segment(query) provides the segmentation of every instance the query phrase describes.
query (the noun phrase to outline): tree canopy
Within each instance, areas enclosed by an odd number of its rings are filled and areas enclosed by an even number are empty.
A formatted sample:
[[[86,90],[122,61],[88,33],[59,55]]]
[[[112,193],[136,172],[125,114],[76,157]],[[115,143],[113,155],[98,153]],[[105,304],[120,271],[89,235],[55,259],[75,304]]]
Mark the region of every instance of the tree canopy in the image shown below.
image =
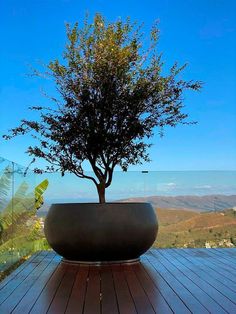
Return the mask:
[[[18,127],[12,129],[10,134],[5,136],[6,139],[29,132],[38,139],[38,145],[28,147],[28,154],[38,158],[43,158],[48,162],[47,171],[59,171],[63,174],[68,171],[80,177],[92,180],[96,185],[101,203],[105,201],[105,189],[111,185],[114,168],[119,165],[125,172],[129,166],[149,161],[148,149],[151,145],[146,141],[157,131],[162,132],[165,126],[175,127],[178,123],[189,124],[187,120],[188,115],[183,110],[184,91],[189,90],[198,90],[202,87],[199,81],[187,81],[178,78],[178,74],[184,69],[185,65],[180,67],[175,63],[171,68],[168,75],[163,75],[163,65],[162,56],[158,49],[159,29],[155,23],[150,33],[150,45],[146,50],[143,42],[142,27],[136,23],[132,23],[129,19],[125,21],[107,22],[102,15],[96,14],[91,24],[86,17],[81,28],[77,23],[73,26],[67,25],[67,43],[62,58],[49,63],[47,67],[47,73],[53,80],[60,97],[56,100],[52,98],[57,107],[31,107],[41,113],[38,121],[34,121],[23,119]],[[94,172],[95,176],[87,176],[82,165],[85,160],[89,161]]]

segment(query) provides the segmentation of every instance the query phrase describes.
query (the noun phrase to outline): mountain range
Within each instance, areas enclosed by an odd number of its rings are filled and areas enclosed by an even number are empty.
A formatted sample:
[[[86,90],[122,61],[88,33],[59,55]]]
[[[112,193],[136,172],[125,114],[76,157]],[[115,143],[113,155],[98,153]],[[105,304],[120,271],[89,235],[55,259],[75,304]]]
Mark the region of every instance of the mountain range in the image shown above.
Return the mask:
[[[189,195],[185,196],[153,196],[133,198],[126,199],[120,201],[125,202],[148,202],[152,204],[156,208],[180,209],[185,210],[190,210],[199,212],[204,211],[221,211],[230,208],[236,207],[236,195],[212,195],[198,196]]]
[[[236,207],[236,195],[212,195],[198,196],[189,195],[185,196],[158,196],[138,197],[119,200],[119,202],[150,202],[155,208],[170,209],[179,209],[183,210],[199,212],[212,211],[220,211],[231,208]],[[48,200],[38,212],[39,216],[42,216],[46,215],[51,203],[65,203],[76,202],[75,200],[65,199],[61,200]],[[88,202],[88,200],[81,200],[81,199],[77,202]]]

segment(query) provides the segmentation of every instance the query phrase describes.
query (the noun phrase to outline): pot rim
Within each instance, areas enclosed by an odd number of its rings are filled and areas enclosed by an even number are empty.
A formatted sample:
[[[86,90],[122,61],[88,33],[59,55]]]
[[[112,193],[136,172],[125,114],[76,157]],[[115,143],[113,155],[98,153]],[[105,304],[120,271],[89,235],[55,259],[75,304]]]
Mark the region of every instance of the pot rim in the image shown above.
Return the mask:
[[[136,205],[137,204],[148,204],[152,205],[151,202],[108,202],[104,203],[90,202],[80,202],[82,203],[76,202],[72,202],[70,203],[53,203],[50,205],[84,205],[82,204],[87,205],[96,205],[103,206],[115,204],[125,204],[123,205],[132,204],[130,205],[134,204]]]

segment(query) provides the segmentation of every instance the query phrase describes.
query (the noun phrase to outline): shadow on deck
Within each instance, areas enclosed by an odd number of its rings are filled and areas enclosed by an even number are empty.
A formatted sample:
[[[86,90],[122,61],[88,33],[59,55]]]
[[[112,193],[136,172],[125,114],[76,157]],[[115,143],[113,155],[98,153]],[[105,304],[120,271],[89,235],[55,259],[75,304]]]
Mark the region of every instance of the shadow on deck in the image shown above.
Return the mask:
[[[11,313],[37,313],[41,314],[48,313],[89,313],[94,314],[98,313],[111,314],[119,313],[123,314],[140,313],[146,314],[151,313],[161,313],[165,314],[172,313],[236,313],[236,249],[151,249],[142,258],[140,264],[125,266],[120,265],[94,266],[80,266],[60,264],[60,257],[51,251],[44,251],[34,255],[0,283],[0,314]]]

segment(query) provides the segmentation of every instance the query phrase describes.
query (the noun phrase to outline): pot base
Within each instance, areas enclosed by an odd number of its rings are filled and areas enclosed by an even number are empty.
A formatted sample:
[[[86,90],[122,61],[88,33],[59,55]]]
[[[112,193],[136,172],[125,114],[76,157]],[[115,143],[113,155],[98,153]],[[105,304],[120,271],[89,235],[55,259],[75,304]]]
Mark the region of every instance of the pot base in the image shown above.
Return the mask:
[[[90,266],[96,266],[109,265],[116,264],[131,265],[140,263],[140,258],[133,259],[127,260],[108,261],[82,261],[70,260],[63,258],[61,262],[64,264],[68,264]]]

